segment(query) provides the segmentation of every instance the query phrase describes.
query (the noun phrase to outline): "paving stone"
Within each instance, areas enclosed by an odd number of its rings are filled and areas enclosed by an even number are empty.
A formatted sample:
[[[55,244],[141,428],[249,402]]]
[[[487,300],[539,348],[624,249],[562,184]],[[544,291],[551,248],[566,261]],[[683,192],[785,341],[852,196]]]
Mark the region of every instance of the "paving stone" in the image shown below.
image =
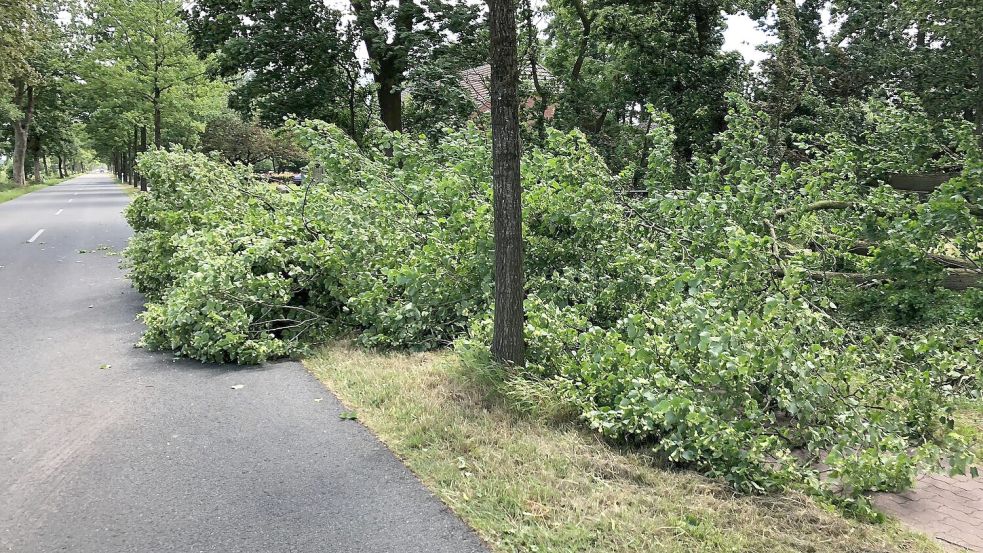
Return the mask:
[[[878,508],[914,528],[934,537],[947,549],[953,551],[969,551],[983,553],[983,480],[962,476],[951,476],[927,474],[917,478],[913,489],[899,494],[883,493],[873,495],[872,500]]]

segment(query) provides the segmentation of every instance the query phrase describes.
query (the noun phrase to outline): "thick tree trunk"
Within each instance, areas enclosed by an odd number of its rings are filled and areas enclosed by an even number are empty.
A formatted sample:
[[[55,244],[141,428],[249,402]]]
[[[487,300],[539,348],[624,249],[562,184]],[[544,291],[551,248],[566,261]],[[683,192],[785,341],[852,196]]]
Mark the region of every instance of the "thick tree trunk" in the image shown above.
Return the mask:
[[[42,162],[40,157],[35,153],[33,164],[33,178],[34,182],[39,184],[43,182],[41,171],[41,166]]]
[[[14,131],[14,149],[12,157],[13,167],[13,182],[15,186],[26,186],[25,162],[26,158],[27,137],[27,133],[16,120],[13,125]]]
[[[27,148],[36,102],[34,87],[27,85],[22,81],[14,82],[15,89],[14,102],[23,112],[20,117],[12,121],[14,132],[14,149],[12,157],[13,165],[13,181],[16,186],[26,186],[26,172],[25,168]]]
[[[521,152],[519,120],[516,0],[489,0],[489,20],[491,35],[491,107],[493,150],[493,191],[495,270],[495,291],[494,328],[491,351],[495,361],[510,365],[523,365],[525,349],[523,333],[524,323],[523,301],[524,297],[523,256],[520,162]]]
[[[377,94],[380,110],[380,116],[383,122],[390,131],[402,131],[402,113],[401,92],[395,88],[399,85],[395,83],[402,78],[389,71],[384,73],[380,71],[380,80]]]
[[[405,77],[406,63],[409,36],[413,29],[414,17],[417,7],[412,0],[399,0],[397,11],[393,21],[392,40],[388,40],[387,32],[382,29],[376,20],[376,12],[370,0],[351,0],[351,5],[361,32],[369,59],[373,62],[372,69],[374,80],[378,86],[377,94],[381,119],[390,131],[402,131],[402,108],[400,88]]]

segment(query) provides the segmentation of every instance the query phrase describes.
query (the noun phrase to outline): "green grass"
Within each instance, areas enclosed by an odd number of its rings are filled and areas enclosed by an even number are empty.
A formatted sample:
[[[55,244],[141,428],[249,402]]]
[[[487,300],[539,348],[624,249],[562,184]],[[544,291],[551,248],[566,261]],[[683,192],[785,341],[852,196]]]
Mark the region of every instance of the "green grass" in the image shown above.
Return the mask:
[[[956,430],[968,439],[975,454],[978,461],[983,461],[983,401],[977,400],[975,401],[966,401],[959,405],[955,415],[956,425]]]
[[[114,177],[115,182],[119,185],[128,196],[133,197],[137,196],[141,193],[140,189],[129,184],[123,182],[117,178]]]
[[[34,184],[29,184],[23,187],[16,187],[10,182],[0,182],[0,203],[11,200],[25,194],[29,193],[51,186],[61,183],[76,176],[71,176],[62,178],[56,177],[48,177],[42,183]]]
[[[873,525],[851,521],[799,494],[761,497],[738,496],[725,486],[692,473],[660,469],[638,452],[616,450],[556,411],[549,416],[522,415],[507,406],[489,383],[465,368],[453,353],[374,355],[339,343],[305,361],[307,368],[340,397],[355,418],[367,426],[422,479],[425,484],[499,552],[650,552],[736,551],[745,552],[832,552],[941,551],[927,537],[909,532],[895,522]]]

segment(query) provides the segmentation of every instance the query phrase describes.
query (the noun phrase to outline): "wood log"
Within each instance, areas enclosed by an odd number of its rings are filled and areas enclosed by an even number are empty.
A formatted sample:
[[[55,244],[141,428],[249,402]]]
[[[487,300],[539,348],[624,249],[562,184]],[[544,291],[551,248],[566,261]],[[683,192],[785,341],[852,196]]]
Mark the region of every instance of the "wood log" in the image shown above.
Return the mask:
[[[957,172],[949,173],[933,173],[911,174],[894,174],[889,176],[888,180],[888,184],[897,190],[909,192],[914,192],[927,195],[935,190],[942,184],[955,177],[961,174]]]
[[[970,288],[983,287],[983,274],[977,271],[962,269],[953,269],[947,271],[939,286],[954,291],[964,291]],[[812,280],[820,281],[842,279],[851,281],[858,285],[863,284],[871,284],[881,281],[892,280],[888,275],[879,274],[829,271],[808,271],[805,276]],[[784,275],[783,271],[779,270],[774,273],[779,277]]]

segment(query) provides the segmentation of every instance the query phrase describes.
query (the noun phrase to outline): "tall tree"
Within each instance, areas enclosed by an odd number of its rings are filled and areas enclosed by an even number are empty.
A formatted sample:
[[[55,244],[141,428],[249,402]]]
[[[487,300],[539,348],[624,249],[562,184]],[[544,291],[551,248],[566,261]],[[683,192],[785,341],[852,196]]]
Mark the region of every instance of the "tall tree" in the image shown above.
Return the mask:
[[[248,118],[255,117],[265,124],[275,126],[287,115],[320,119],[337,124],[357,140],[366,123],[365,88],[361,82],[363,68],[355,53],[361,36],[351,22],[345,23],[342,11],[324,3],[300,0],[202,0],[191,4],[186,13],[194,48],[201,55],[215,55],[217,73],[236,83],[230,105]]]
[[[962,118],[974,122],[983,141],[983,4],[977,0],[911,0],[904,2],[889,0],[831,0],[832,14],[843,23],[833,38],[825,64],[830,76],[827,82],[834,84],[830,92],[839,98],[862,98],[883,89],[891,91],[907,91],[917,95],[928,113],[939,118]]]
[[[490,85],[493,152],[493,199],[495,266],[495,288],[494,327],[491,351],[496,361],[510,365],[524,365],[525,348],[524,337],[524,293],[522,219],[522,193],[520,167],[521,154],[518,93],[519,78],[516,23],[517,9],[515,0],[489,0],[489,25],[491,33],[491,80]]]
[[[59,49],[58,42],[64,37],[55,20],[55,7],[49,2],[25,2],[18,0],[0,0],[4,15],[0,20],[0,114],[10,123],[13,133],[13,181],[16,186],[26,185],[25,165],[29,140],[41,87],[49,75],[53,57],[57,56]]]
[[[206,78],[206,65],[195,55],[188,38],[186,24],[180,16],[182,5],[179,0],[96,0],[90,4],[91,33],[94,38],[92,57],[87,78],[95,87],[95,97],[125,104],[131,118],[150,118],[154,144],[157,148],[164,144],[165,122],[180,131],[187,118],[197,106],[209,105],[210,97],[223,94]]]
[[[479,13],[476,4],[443,0],[351,0],[351,6],[369,58],[369,69],[376,83],[380,117],[388,129],[395,131],[402,130],[402,94],[410,68],[440,54],[448,44],[458,42],[452,37],[471,36],[476,32]]]
[[[649,103],[672,114],[678,132],[676,146],[683,160],[708,146],[714,133],[722,130],[727,107],[724,94],[738,89],[742,83],[741,64],[737,53],[723,53],[723,12],[734,8],[732,0],[649,0],[644,2],[629,0],[549,0],[548,7],[554,16],[549,27],[549,37],[554,47],[546,62],[563,83],[557,120],[561,126],[576,126],[587,132],[616,167],[628,152],[620,151],[616,136],[607,136],[606,127],[616,134],[624,130],[625,126],[639,125],[646,117],[644,106]],[[627,136],[645,135],[638,131]]]
[[[350,13],[340,8],[338,3],[309,2],[301,0],[202,0],[191,5],[186,14],[197,51],[202,54],[216,53],[221,75],[239,78],[233,107],[247,115],[256,107],[260,120],[269,124],[287,114],[317,118],[338,124],[358,140],[372,106],[362,79],[365,70],[372,74],[380,120],[391,130],[403,130],[403,93],[414,69],[449,66],[440,59],[471,49],[468,41],[479,29],[480,13],[475,3],[443,0],[350,0]],[[367,68],[355,55],[359,41],[365,46],[368,59]],[[428,68],[421,73],[433,74]]]

